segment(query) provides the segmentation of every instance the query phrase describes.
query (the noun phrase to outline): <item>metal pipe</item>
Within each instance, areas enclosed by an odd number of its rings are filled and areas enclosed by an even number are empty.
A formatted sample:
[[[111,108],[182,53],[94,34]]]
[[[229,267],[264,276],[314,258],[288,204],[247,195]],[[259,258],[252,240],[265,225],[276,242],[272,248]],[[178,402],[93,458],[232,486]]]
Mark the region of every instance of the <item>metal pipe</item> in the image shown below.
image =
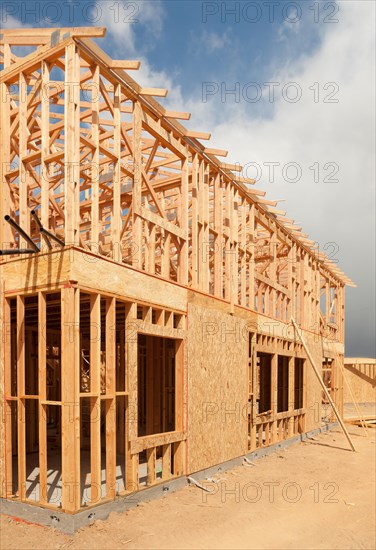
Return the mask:
[[[18,223],[13,220],[9,215],[5,215],[4,219],[13,227],[17,230],[22,237],[27,241],[34,250],[34,252],[39,252],[39,248],[38,247],[33,241],[29,235],[18,225]]]
[[[52,245],[48,237],[41,231],[43,231],[43,227],[41,222],[39,219],[35,210],[32,210],[31,213],[32,216],[37,225],[42,236],[44,241],[46,244],[49,250],[52,250]]]
[[[32,216],[38,226],[39,230],[40,229],[43,227],[41,222],[35,210],[32,210],[31,213]]]
[[[61,247],[64,247],[65,245],[64,241],[63,241],[55,235],[44,228],[43,227],[39,229],[41,233],[46,235],[51,239],[58,243]]]

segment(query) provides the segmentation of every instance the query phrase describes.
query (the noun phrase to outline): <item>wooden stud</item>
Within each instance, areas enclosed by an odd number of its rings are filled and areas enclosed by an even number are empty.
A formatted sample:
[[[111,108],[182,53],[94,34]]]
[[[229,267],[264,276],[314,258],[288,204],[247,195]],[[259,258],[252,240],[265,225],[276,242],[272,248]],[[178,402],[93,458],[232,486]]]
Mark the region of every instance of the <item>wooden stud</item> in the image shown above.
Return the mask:
[[[46,407],[42,402],[47,400],[47,332],[46,297],[44,293],[38,292],[38,372],[39,416],[39,479],[40,503],[47,503],[47,426]]]
[[[164,480],[168,480],[171,476],[171,444],[167,444],[162,446],[162,479]]]
[[[92,397],[90,397],[90,450],[91,472],[91,503],[98,503],[101,498],[101,409],[100,405],[101,377],[101,319],[100,294],[92,294],[90,297],[90,393]]]
[[[147,449],[146,451],[147,463],[147,485],[152,485],[155,483],[156,479],[156,448],[151,448],[153,449]]]
[[[112,397],[106,401],[106,496],[109,498],[115,498],[116,494],[116,400],[115,396],[116,388],[116,302],[115,298],[106,298],[105,336],[106,348],[105,354],[106,360],[106,394]]]
[[[356,451],[355,447],[352,442],[344,423],[338,411],[336,406],[331,397],[323,381],[319,371],[313,359],[308,347],[300,330],[294,319],[292,317],[292,322],[297,333],[301,341],[306,352],[308,358],[311,364],[323,390],[336,416],[344,434],[349,443],[352,450]]]
[[[79,291],[68,285],[61,290],[61,374],[62,430],[61,434],[62,442],[62,507],[64,511],[73,513],[79,510],[80,506],[80,441],[79,376],[78,362],[79,356]]]
[[[91,247],[93,251],[100,252],[99,245],[100,224],[99,219],[99,182],[100,178],[99,151],[99,119],[100,115],[99,111],[100,83],[100,71],[98,66],[96,66],[93,71],[93,86],[94,88],[91,99],[92,103],[92,124],[91,129],[94,148],[92,154],[92,164],[91,177],[92,181],[91,188],[92,186],[91,211]]]
[[[75,43],[71,42],[65,48],[66,61],[65,86],[65,113],[64,140],[65,176],[64,180],[65,208],[66,212],[71,213],[66,217],[65,224],[65,243],[78,244],[79,240],[79,221],[80,217],[79,206],[79,201],[80,185],[79,174],[80,160],[79,156],[80,124],[79,116],[80,90],[76,84],[79,79],[79,68],[78,57]]]
[[[17,382],[18,422],[18,493],[21,501],[26,501],[26,428],[25,405],[25,401],[23,397],[25,394],[25,306],[24,297],[17,295]]]

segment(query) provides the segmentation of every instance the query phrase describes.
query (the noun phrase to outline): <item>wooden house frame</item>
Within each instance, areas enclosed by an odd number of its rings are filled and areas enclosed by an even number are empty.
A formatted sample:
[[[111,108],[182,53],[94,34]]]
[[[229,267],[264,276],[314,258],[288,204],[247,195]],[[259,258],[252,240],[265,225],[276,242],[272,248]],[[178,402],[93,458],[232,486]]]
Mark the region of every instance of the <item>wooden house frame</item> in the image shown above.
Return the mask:
[[[342,406],[342,383],[338,364],[344,364],[344,288],[353,284],[338,266],[316,248],[314,242],[248,179],[241,176],[241,167],[220,161],[228,152],[205,147],[201,142],[210,139],[210,134],[188,130],[180,123],[191,115],[167,110],[154,97],[165,97],[167,90],[140,87],[128,73],[139,69],[138,61],[112,60],[91,39],[104,36],[105,28],[88,28],[4,30],[0,37],[1,134],[0,199],[1,280],[0,313],[1,327],[0,386],[3,420],[0,424],[0,497],[72,513],[208,467],[315,428],[321,425],[322,391],[307,362],[305,351],[289,321],[294,318],[303,332],[314,358],[322,366],[337,407]],[[9,223],[10,218],[24,230],[25,235]]]

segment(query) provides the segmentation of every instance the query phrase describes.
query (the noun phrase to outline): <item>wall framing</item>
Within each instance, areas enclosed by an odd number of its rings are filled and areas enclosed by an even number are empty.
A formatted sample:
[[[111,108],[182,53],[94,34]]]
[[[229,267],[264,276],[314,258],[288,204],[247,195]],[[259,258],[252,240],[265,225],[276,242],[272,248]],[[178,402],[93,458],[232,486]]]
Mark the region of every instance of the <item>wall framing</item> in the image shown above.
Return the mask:
[[[167,110],[153,98],[166,96],[164,89],[140,87],[128,74],[139,67],[138,61],[111,60],[90,38],[104,36],[105,28],[4,30],[0,38],[1,133],[0,238],[2,244],[0,313],[1,319],[0,391],[4,421],[1,425],[0,486],[1,497],[31,503],[31,442],[36,442],[34,504],[58,508],[70,514],[165,481],[217,464],[321,426],[321,388],[309,368],[304,350],[290,323],[292,316],[297,321],[318,364],[330,359],[344,363],[344,288],[354,284],[332,261],[316,249],[313,241],[253,185],[253,181],[243,177],[238,167],[218,160],[228,152],[206,147],[200,142],[210,135],[187,130],[178,120],[188,120],[191,115]],[[140,436],[137,431],[140,350],[137,335],[174,340],[174,430]],[[270,410],[259,413],[258,362],[262,353],[270,356]],[[156,374],[157,352],[146,357],[150,381],[145,390],[146,399],[152,400],[151,388],[161,383]],[[278,412],[278,360],[287,366],[284,410]],[[52,446],[61,459],[58,486],[52,489],[48,474]],[[4,220],[7,214],[26,231],[39,251],[25,254],[25,237]],[[339,368],[335,370],[334,399],[340,408],[343,400]],[[48,398],[51,364],[59,364],[59,374],[50,385],[58,398]],[[18,45],[32,46],[34,51],[21,58],[14,51]],[[28,394],[30,368],[37,382]],[[39,224],[65,245],[49,240]],[[298,384],[296,363],[303,365]],[[34,344],[29,334],[34,322]],[[40,223],[30,216],[34,210]]]

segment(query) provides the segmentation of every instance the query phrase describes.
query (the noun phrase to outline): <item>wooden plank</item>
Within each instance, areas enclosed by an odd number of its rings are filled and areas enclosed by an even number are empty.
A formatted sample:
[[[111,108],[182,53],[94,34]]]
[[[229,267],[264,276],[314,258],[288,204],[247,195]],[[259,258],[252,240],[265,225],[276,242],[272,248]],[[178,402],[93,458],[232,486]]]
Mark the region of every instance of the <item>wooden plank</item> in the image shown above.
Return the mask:
[[[345,382],[348,391],[351,397],[351,399],[356,409],[360,423],[365,433],[366,437],[368,437],[367,425],[363,417],[357,402],[355,398],[350,384],[347,379],[345,370],[342,364],[341,358],[337,355],[336,354],[337,364],[341,373],[342,377]]]
[[[187,435],[182,431],[175,431],[173,432],[169,432],[140,437],[130,441],[131,454],[136,454],[140,453],[144,450],[153,448],[154,447],[161,446],[185,440]]]
[[[141,67],[141,62],[137,60],[112,60],[112,62],[110,68],[114,69],[131,70],[137,70]]]
[[[181,188],[180,195],[181,209],[180,214],[181,220],[180,224],[184,235],[179,256],[179,283],[183,285],[188,285],[189,257],[188,229],[189,220],[188,205],[189,169],[188,150],[186,158],[182,159],[181,172]]]
[[[18,415],[17,419],[18,431],[18,493],[21,501],[26,501],[26,431],[25,402],[20,396],[25,395],[25,304],[23,296],[17,296],[17,377]]]
[[[42,86],[41,109],[41,122],[42,126],[41,131],[41,210],[40,219],[43,227],[49,230],[49,179],[48,175],[49,171],[49,167],[46,161],[46,157],[50,154],[50,121],[49,117],[50,113],[50,103],[48,98],[48,94],[50,81],[50,71],[48,63],[46,61],[42,61]]]
[[[1,496],[5,497],[13,495],[13,469],[12,458],[13,440],[12,431],[14,428],[14,424],[12,420],[12,410],[14,410],[12,402],[6,399],[12,394],[11,381],[11,314],[10,301],[4,297],[5,282],[2,276],[2,269],[0,266],[0,279],[2,279],[0,286],[0,340],[3,344],[1,352],[0,363],[1,372],[0,373],[0,398],[5,402],[4,413],[4,421],[2,424],[3,431],[1,434],[4,438],[4,442],[5,446],[4,451],[4,469],[0,468],[0,480],[1,478],[0,492]]]
[[[146,449],[147,467],[147,485],[152,485],[155,483],[156,479],[156,448]]]
[[[250,437],[249,450],[254,450],[256,447],[256,427],[255,423],[257,415],[256,385],[257,383],[257,337],[255,331],[251,336],[251,345],[250,366],[250,387],[252,395],[251,396],[251,402]]]
[[[0,180],[3,182],[0,186],[0,240],[2,247],[7,248],[13,240],[11,229],[10,225],[4,220],[4,215],[11,215],[11,200],[10,191],[8,183],[5,179],[5,173],[10,167],[11,152],[10,131],[10,119],[11,96],[9,88],[7,84],[1,82],[0,87],[0,156],[2,160],[0,163]],[[3,50],[3,56],[4,70],[11,64],[11,54],[9,45],[4,45]]]
[[[99,251],[99,236],[100,232],[99,209],[99,180],[100,176],[99,169],[99,120],[100,116],[99,109],[99,100],[100,96],[99,92],[100,84],[100,74],[99,67],[95,66],[93,74],[93,84],[95,92],[91,96],[92,104],[91,137],[94,145],[94,149],[92,153],[91,192],[92,192],[91,209],[91,247],[94,252]]]
[[[180,112],[169,110],[165,110],[164,112],[164,116],[168,118],[186,120],[190,120],[191,116],[191,113],[184,112]]]
[[[184,350],[185,342],[176,340],[175,343],[175,430],[185,431],[185,401],[184,397],[185,393],[185,383],[184,360]]]
[[[47,400],[47,334],[46,325],[47,321],[46,310],[46,297],[44,293],[40,292],[38,294],[38,382],[39,404],[39,482],[40,502],[43,504],[47,502],[47,425],[46,406],[41,403]]]
[[[174,475],[176,476],[180,476],[184,475],[186,467],[185,466],[185,441],[183,441],[179,442],[173,443],[174,449]]]
[[[129,396],[127,400],[126,411],[125,453],[126,455],[126,491],[131,492],[138,490],[139,483],[138,470],[139,458],[137,454],[132,453],[131,445],[131,441],[137,438],[138,432],[138,371],[137,367],[138,363],[138,338],[137,331],[134,324],[137,314],[136,303],[127,303],[125,307],[125,334],[126,352],[125,356],[126,362],[126,371],[127,381],[126,386],[129,392]]]
[[[276,428],[275,426],[277,414],[278,396],[278,356],[275,352],[271,358],[271,402],[273,423],[272,430],[273,439],[276,433]]]
[[[58,32],[62,35],[68,34],[72,37],[104,37],[106,33],[106,27],[95,26],[89,27],[70,27],[36,28],[26,27],[10,29],[1,29],[2,40],[14,38],[23,38],[27,37],[44,38],[50,38],[52,34]]]
[[[288,357],[288,383],[289,381],[288,390],[288,406],[289,412],[294,411],[295,405],[295,357]],[[289,422],[289,435],[290,437],[294,435],[294,419],[291,415]]]
[[[196,131],[186,130],[185,135],[186,137],[191,138],[205,140],[210,140],[211,138],[211,133],[202,132]]]
[[[24,162],[24,158],[27,153],[27,139],[29,134],[27,126],[27,89],[26,80],[24,74],[20,72],[19,79],[19,155],[19,223],[22,229],[29,235],[30,233],[30,217],[28,209],[28,191],[29,177],[27,168]],[[28,242],[19,235],[19,248],[28,248]]]
[[[64,137],[64,157],[65,161],[64,186],[65,212],[69,213],[65,221],[65,244],[78,244],[79,240],[79,202],[80,180],[79,174],[80,160],[79,154],[80,126],[79,112],[80,94],[79,88],[76,84],[79,80],[79,62],[76,49],[76,44],[73,42],[67,45],[65,49],[66,60],[64,112],[65,116]]]
[[[162,446],[162,480],[167,480],[171,478],[171,444],[166,444]]]
[[[139,214],[141,210],[142,169],[142,152],[141,147],[142,125],[142,112],[140,104],[137,101],[134,105],[133,122],[133,138],[134,172],[132,199],[132,219],[133,223],[132,228],[132,243],[133,249],[132,260],[132,264],[140,270],[142,267],[142,221]]]
[[[191,233],[192,237],[191,252],[191,261],[192,287],[197,289],[199,281],[199,272],[198,267],[199,263],[198,238],[198,174],[199,167],[198,160],[198,155],[194,154],[192,158],[191,192],[192,196],[191,219]]]
[[[186,151],[184,146],[170,133],[164,128],[160,125],[148,114],[144,111],[142,111],[142,125],[153,135],[180,157],[185,159]]]
[[[205,154],[213,155],[218,156],[227,157],[228,153],[228,151],[226,150],[211,148],[205,148],[204,151]]]
[[[256,271],[255,270],[254,277],[255,279],[264,283],[269,286],[274,290],[277,290],[282,293],[289,297],[290,295],[288,289],[281,285],[276,282],[275,278],[270,277],[270,278]]]
[[[148,96],[165,97],[169,94],[167,89],[156,88],[152,88],[142,87],[139,93],[142,95]]]
[[[119,84],[115,86],[114,99],[114,144],[113,151],[116,158],[113,168],[113,196],[112,205],[113,209],[112,214],[111,229],[112,235],[113,257],[116,261],[121,261],[120,246],[120,239],[122,220],[121,195],[121,173],[120,169],[121,161],[121,115],[120,111],[121,105],[121,89]]]
[[[221,176],[219,172],[215,175],[214,190],[214,228],[216,232],[214,247],[214,294],[218,297],[223,298],[223,259],[222,255],[223,247],[223,197]]]
[[[105,329],[106,355],[106,394],[115,395],[116,389],[116,300],[113,298],[106,298],[106,305]],[[115,499],[116,494],[116,399],[112,398],[106,402],[106,497]]]
[[[59,42],[55,47],[51,48],[49,44],[41,47],[15,62],[0,72],[0,82],[6,82],[9,84],[14,83],[19,77],[21,71],[30,73],[32,70],[39,69],[42,60],[48,58],[48,59],[53,58],[63,52],[66,45],[72,43],[72,39],[68,37]]]
[[[79,290],[68,286],[61,289],[61,395],[62,407],[61,411],[62,427],[61,435],[62,441],[62,509],[67,512],[77,512],[80,507],[80,421],[79,398],[79,322]]]
[[[355,452],[356,450],[350,437],[343,421],[338,411],[336,406],[331,397],[329,392],[324,383],[321,375],[313,359],[308,347],[298,326],[293,318],[291,320],[294,327],[301,341],[306,352],[308,358],[310,362],[322,388],[332,408],[346,438],[350,445],[351,449]]]
[[[172,223],[158,215],[148,210],[144,207],[140,207],[142,208],[136,209],[136,213],[142,218],[154,224],[159,226],[167,231],[173,235],[175,235],[180,238],[187,240],[187,235],[186,231],[178,226]]]
[[[157,392],[155,387],[158,377],[156,371],[158,364],[154,364],[154,346],[155,338],[146,335],[146,375],[145,379],[146,389],[146,433],[152,433],[154,429],[154,390],[157,395]]]
[[[90,294],[90,393],[96,397],[90,397],[90,455],[91,477],[91,503],[98,503],[101,498],[101,429],[100,431],[101,419],[100,390],[101,366],[101,319],[100,298],[100,294]]]

